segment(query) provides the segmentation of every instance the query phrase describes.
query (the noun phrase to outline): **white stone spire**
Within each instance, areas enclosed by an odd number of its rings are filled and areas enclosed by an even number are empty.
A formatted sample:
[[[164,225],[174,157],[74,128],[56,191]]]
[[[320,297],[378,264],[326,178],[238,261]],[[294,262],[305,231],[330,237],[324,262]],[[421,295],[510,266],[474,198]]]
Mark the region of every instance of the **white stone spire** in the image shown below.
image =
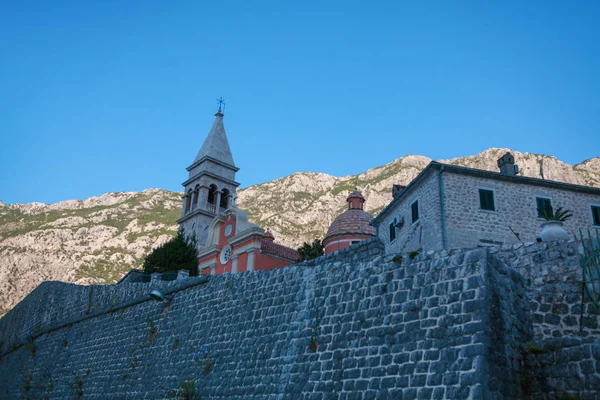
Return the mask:
[[[226,210],[232,207],[232,197],[236,195],[236,188],[240,185],[235,180],[235,175],[238,169],[235,165],[223,124],[222,99],[218,99],[220,106],[215,116],[215,120],[211,129],[192,165],[186,168],[189,173],[189,178],[183,183],[184,189],[184,194],[182,198],[182,217],[177,221],[187,236],[195,236],[199,248],[203,247],[208,241],[208,228],[215,219],[223,216]]]
[[[212,127],[197,156],[194,161],[194,165],[205,157],[210,157],[228,165],[235,167],[234,161],[226,134],[223,122],[223,118],[224,114],[221,111],[221,106],[215,115],[216,117]]]

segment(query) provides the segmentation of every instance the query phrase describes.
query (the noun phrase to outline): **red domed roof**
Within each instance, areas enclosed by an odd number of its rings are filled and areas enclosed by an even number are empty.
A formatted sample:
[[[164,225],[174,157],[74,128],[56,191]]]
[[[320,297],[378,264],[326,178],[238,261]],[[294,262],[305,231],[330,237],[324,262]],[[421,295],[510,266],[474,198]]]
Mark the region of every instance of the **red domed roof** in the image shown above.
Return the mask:
[[[365,200],[365,199],[362,194],[357,190],[352,191],[347,198],[347,202],[351,201],[351,199],[356,198],[360,199],[363,203]]]
[[[336,217],[329,228],[325,239],[331,236],[343,234],[357,234],[376,235],[376,229],[372,226],[369,225],[373,217],[362,209],[354,208],[348,210]]]

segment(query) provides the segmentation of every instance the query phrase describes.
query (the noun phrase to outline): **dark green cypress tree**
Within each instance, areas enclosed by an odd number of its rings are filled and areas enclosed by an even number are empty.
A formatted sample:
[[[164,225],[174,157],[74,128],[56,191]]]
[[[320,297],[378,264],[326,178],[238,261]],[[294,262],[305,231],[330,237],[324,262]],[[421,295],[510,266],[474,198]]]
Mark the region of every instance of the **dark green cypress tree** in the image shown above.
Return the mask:
[[[195,236],[190,237],[186,237],[181,228],[175,237],[162,245],[156,248],[146,256],[142,267],[145,273],[176,271],[183,269],[190,271],[191,276],[198,276],[198,252],[196,246],[196,241]]]

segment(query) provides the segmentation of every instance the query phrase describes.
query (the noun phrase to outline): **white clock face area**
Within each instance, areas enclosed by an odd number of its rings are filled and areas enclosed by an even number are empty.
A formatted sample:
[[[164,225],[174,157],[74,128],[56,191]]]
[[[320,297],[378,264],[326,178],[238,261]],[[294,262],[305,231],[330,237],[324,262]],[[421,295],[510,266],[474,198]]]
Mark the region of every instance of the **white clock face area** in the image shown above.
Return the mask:
[[[227,225],[225,228],[225,236],[227,236],[231,235],[232,231],[232,225]]]
[[[227,264],[227,263],[230,259],[231,258],[232,250],[230,245],[226,245],[222,250],[220,254],[220,262],[222,265]]]

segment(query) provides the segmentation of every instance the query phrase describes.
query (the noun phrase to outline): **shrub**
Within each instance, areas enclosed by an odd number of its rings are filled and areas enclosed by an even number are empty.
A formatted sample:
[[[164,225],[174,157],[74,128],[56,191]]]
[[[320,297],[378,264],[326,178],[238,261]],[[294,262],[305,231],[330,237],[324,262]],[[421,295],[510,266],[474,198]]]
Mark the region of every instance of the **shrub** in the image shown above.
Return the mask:
[[[196,241],[195,236],[190,237],[186,237],[181,229],[180,229],[175,237],[162,245],[154,249],[151,253],[147,255],[144,261],[143,266],[144,273],[164,272],[173,271],[177,271],[182,269],[190,271],[190,276],[198,276],[198,252],[196,246]]]
[[[302,246],[299,248],[297,250],[300,256],[300,261],[310,260],[318,257],[324,255],[324,248],[322,244],[320,239],[316,238],[310,245],[308,242],[304,242]]]

